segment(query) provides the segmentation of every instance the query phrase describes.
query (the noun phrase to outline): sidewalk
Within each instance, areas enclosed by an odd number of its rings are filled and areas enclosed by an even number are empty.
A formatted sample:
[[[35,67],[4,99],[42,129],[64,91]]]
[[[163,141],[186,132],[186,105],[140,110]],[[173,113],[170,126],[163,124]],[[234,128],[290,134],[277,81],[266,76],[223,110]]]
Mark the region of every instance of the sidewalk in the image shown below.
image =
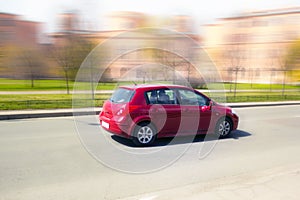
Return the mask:
[[[0,120],[20,119],[33,118],[58,117],[68,116],[79,115],[89,115],[98,114],[101,110],[101,108],[93,108],[77,109],[73,110],[72,108],[70,109],[66,109],[44,110],[20,110],[4,111],[0,111]],[[287,101],[283,102],[258,102],[230,103],[224,104],[228,106],[229,106],[233,108],[254,107],[274,106],[295,105],[300,105],[300,101]]]
[[[93,108],[79,109],[75,109],[69,108],[71,109],[65,109],[45,110],[20,110],[4,111],[0,111],[0,120],[20,119],[32,118],[36,118],[55,117],[60,117],[78,115],[87,115],[98,114],[101,110],[101,108]]]

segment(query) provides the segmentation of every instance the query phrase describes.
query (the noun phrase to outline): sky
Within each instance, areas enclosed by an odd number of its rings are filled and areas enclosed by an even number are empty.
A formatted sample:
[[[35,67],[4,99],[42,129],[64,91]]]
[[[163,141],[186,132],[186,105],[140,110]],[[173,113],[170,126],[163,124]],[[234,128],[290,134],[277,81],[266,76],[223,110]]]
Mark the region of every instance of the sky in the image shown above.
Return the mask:
[[[141,12],[152,15],[160,15],[164,16],[180,14],[189,15],[194,17],[197,25],[207,24],[215,22],[217,18],[221,18],[230,17],[246,11],[263,10],[300,6],[300,0],[204,0],[123,0],[44,0],[0,0],[0,12],[16,14],[21,15],[23,19],[44,22],[44,32],[51,32],[56,31],[57,27],[58,19],[57,15],[65,11],[78,11],[84,20],[91,23],[96,30],[101,30],[104,26],[104,16],[113,11],[132,11]]]

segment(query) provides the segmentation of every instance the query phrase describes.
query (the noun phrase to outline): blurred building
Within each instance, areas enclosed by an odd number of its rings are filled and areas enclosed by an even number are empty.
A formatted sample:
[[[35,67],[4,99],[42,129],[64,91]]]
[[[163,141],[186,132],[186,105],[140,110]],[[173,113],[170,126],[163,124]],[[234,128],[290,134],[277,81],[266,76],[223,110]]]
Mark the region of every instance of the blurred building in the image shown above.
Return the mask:
[[[43,42],[44,36],[42,32],[43,23],[34,21],[23,20],[21,16],[13,14],[5,13],[0,13],[0,46],[1,50],[0,65],[0,77],[6,77],[22,79],[34,79],[50,77],[53,76],[49,73],[49,69],[46,57],[47,53],[47,44],[40,44]]]
[[[39,43],[39,41],[41,33],[41,29],[42,23],[38,22],[31,21],[21,20],[18,15],[11,14],[5,13],[0,13],[0,46],[8,45],[23,46],[37,46]]]
[[[68,12],[67,12],[59,14],[58,19],[59,17],[59,22],[58,27],[61,32],[65,32],[78,31],[81,29],[80,26],[80,18],[78,14],[74,11],[70,11]]]
[[[127,30],[145,27],[147,26],[147,22],[148,18],[145,14],[137,12],[121,11],[117,11],[119,12],[114,12],[108,15],[108,17],[106,23],[106,29],[109,30],[113,31],[114,30]]]
[[[131,51],[138,47],[151,47],[151,44],[159,43],[163,49],[176,50],[180,51],[180,55],[173,55],[167,52],[152,50],[146,50],[138,49],[133,52],[128,52],[114,62],[110,71],[111,75],[114,79],[143,80],[145,79],[150,80],[157,79],[166,80],[170,80],[174,78],[173,75],[167,75],[165,71],[170,71],[170,69],[176,67],[176,71],[179,71],[184,77],[193,76],[189,74],[195,74],[187,70],[188,66],[180,57],[190,58],[192,55],[191,49],[192,47],[190,42],[186,40],[187,36],[199,42],[201,37],[194,31],[191,16],[170,16],[168,20],[159,19],[159,17],[148,16],[143,13],[133,12],[122,12],[114,12],[108,15],[108,21],[110,26],[107,26],[112,34],[109,40],[115,40],[119,49],[114,49],[114,51],[121,52]],[[162,68],[162,65],[166,65],[170,68],[163,72],[153,73],[146,69],[151,67],[155,71],[154,63],[158,64],[156,66],[163,64],[158,68]],[[139,28],[146,28],[145,31],[138,31],[131,34],[125,34],[126,31],[138,29]],[[164,28],[170,28],[175,31],[182,33],[182,35],[164,31]],[[149,32],[148,27],[154,27],[157,29],[153,32]]]
[[[283,79],[285,68],[285,57],[288,48],[291,43],[300,38],[300,8],[289,8],[285,9],[269,10],[245,13],[237,16],[227,18],[219,19],[217,23],[204,26],[204,36],[205,46],[221,72],[224,81],[232,81],[237,78],[237,82],[259,82],[270,83],[275,82],[280,83]]]
[[[122,52],[124,54],[118,58],[110,65],[110,69],[105,72],[105,76],[111,80],[134,80],[145,80],[145,70],[138,69],[138,67],[147,64],[159,61],[154,59],[156,53],[137,49],[133,52],[132,50],[140,46],[150,46],[155,43],[166,44],[163,48],[168,49],[176,48],[181,50],[181,54],[175,58],[181,60],[180,56],[184,57],[188,57],[192,55],[190,43],[184,39],[188,36],[199,43],[200,40],[199,34],[193,31],[194,30],[191,18],[187,16],[176,16],[170,17],[170,21],[173,28],[184,33],[181,35],[169,35],[164,31],[159,31],[159,28],[169,28],[169,24],[160,23],[160,20],[151,20],[153,18],[142,13],[122,11],[120,12],[113,12],[107,16],[105,30],[99,31],[90,31],[78,29],[78,15],[69,13],[60,15],[60,24],[62,25],[59,32],[50,34],[55,46],[65,45],[71,35],[75,35],[83,38],[95,44],[99,44],[107,40],[112,41],[112,46],[107,47],[105,54],[108,60],[111,55],[117,55]],[[184,66],[175,66],[186,76],[191,76],[196,73],[187,72],[187,66],[185,63]],[[144,32],[140,31],[134,32],[127,34],[126,31],[134,30],[140,28],[146,28]],[[158,28],[155,33],[147,31],[147,27],[154,27]],[[174,59],[174,55],[168,54],[171,59]],[[152,79],[153,77],[148,76],[147,79]],[[166,79],[161,74],[162,79]]]
[[[183,15],[177,15],[173,17],[172,24],[173,27],[172,28],[177,31],[183,33],[194,33],[194,30],[192,29],[196,28],[194,26],[193,20],[191,16]]]

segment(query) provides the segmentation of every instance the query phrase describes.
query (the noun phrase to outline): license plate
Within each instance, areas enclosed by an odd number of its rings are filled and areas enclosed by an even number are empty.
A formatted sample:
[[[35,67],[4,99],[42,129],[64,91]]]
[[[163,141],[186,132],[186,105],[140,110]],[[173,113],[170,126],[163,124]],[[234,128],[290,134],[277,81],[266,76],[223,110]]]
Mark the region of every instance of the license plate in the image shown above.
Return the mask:
[[[105,128],[109,129],[109,123],[102,121],[102,126]]]

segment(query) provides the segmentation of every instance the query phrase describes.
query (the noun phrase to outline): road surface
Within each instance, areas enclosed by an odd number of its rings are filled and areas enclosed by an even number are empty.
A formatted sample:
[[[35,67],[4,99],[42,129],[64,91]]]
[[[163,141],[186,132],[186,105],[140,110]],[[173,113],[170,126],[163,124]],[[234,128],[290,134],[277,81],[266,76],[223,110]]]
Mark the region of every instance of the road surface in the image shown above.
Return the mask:
[[[190,147],[178,159],[162,168],[146,173],[133,173],[133,171],[121,172],[124,166],[134,169],[136,163],[126,163],[113,152],[105,151],[105,156],[115,161],[120,161],[120,170],[111,168],[97,160],[97,156],[89,154],[90,148],[85,146],[79,137],[78,132],[80,128],[75,126],[73,117],[50,118],[0,121],[0,200],[35,199],[90,199],[184,199],[296,199],[300,195],[298,189],[300,185],[300,131],[300,106],[279,106],[236,109],[241,119],[239,129],[228,139],[203,141],[205,137],[197,137],[190,146],[185,137],[170,146],[176,151],[184,146]],[[122,139],[111,137],[105,132],[110,143],[114,146],[123,150],[140,153],[144,149],[132,147],[130,142]],[[89,122],[89,117],[77,117],[81,125],[93,131],[100,129],[97,123]],[[169,138],[158,141],[150,150],[155,151],[168,147]],[[161,163],[170,158],[165,153],[160,156],[149,158],[149,166],[153,163]],[[199,158],[199,151],[205,142],[213,147],[206,156]]]

